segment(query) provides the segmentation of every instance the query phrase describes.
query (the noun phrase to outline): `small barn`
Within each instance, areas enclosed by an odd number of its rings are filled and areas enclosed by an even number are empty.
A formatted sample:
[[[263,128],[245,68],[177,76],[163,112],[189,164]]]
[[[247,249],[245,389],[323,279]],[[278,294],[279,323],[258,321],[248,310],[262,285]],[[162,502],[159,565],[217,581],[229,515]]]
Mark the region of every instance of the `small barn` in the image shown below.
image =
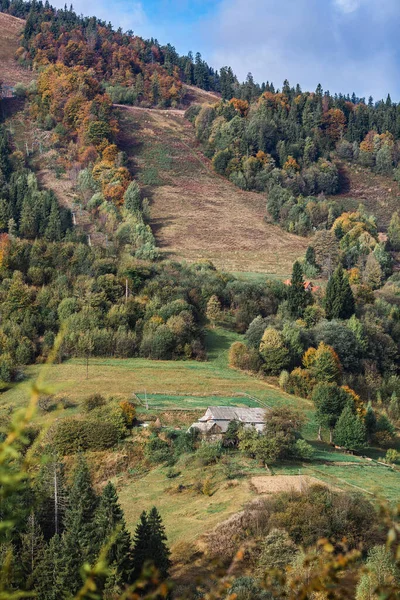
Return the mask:
[[[227,431],[230,422],[235,421],[243,423],[245,427],[254,427],[257,431],[261,432],[265,426],[267,412],[265,408],[242,408],[217,406],[219,407],[208,407],[205,415],[190,426],[189,431],[195,429],[199,430],[202,435],[206,437],[219,437]]]

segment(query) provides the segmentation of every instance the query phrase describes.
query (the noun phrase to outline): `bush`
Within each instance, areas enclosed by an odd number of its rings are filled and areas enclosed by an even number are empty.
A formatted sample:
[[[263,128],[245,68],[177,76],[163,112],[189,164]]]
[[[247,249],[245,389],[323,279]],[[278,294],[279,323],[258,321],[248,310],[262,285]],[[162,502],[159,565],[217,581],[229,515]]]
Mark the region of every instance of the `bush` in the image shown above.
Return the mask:
[[[400,453],[395,449],[388,449],[386,453],[385,460],[385,462],[389,464],[393,464],[399,462],[400,458]]]
[[[83,400],[82,405],[83,411],[87,413],[97,408],[105,405],[106,401],[104,397],[100,394],[96,393],[88,397]]]
[[[231,367],[240,369],[246,371],[258,372],[262,364],[262,361],[259,352],[254,348],[249,348],[244,344],[240,342],[235,342],[231,347],[229,353],[229,364]]]
[[[136,407],[130,402],[126,400],[124,400],[119,404],[125,423],[127,427],[131,427],[132,426],[136,416]]]
[[[148,460],[152,463],[156,464],[168,462],[172,459],[172,449],[170,445],[165,441],[161,439],[157,434],[153,434],[150,438],[146,445],[145,451],[145,455]]]
[[[120,436],[117,428],[113,423],[66,418],[57,423],[52,440],[55,449],[64,455],[74,453],[80,450],[104,450],[115,446],[119,440]]]
[[[201,465],[206,466],[212,464],[217,463],[221,457],[222,453],[222,446],[221,442],[210,443],[203,441],[201,445],[197,450],[196,455]]]
[[[296,441],[294,449],[295,457],[302,460],[310,460],[314,457],[315,451],[314,453],[314,448],[303,439],[300,439]]]

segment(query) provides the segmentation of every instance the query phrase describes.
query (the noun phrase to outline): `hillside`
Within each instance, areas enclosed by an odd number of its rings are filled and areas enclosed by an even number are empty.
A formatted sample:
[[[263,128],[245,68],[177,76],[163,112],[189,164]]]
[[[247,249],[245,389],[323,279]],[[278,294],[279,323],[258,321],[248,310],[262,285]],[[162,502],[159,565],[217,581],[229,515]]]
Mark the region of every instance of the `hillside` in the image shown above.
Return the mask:
[[[6,84],[12,86],[20,82],[26,84],[30,83],[34,76],[31,71],[21,68],[15,60],[15,53],[19,46],[19,37],[24,25],[24,20],[0,12],[0,80]]]
[[[210,161],[199,151],[191,124],[183,119],[183,112],[150,110],[131,107],[120,107],[123,136],[122,142],[125,150],[130,156],[133,171],[138,178],[151,202],[151,224],[156,236],[157,243],[166,256],[191,262],[202,259],[212,261],[217,267],[228,271],[259,272],[285,276],[291,271],[292,263],[305,252],[308,240],[285,233],[279,227],[265,223],[265,195],[243,191],[213,172]]]

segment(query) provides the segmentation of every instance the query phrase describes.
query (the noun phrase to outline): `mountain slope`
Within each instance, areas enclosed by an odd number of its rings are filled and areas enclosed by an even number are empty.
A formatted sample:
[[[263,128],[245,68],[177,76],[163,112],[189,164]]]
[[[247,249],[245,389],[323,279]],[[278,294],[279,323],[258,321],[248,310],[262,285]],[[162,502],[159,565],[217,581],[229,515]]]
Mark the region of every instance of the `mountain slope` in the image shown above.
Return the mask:
[[[223,178],[213,172],[210,162],[198,149],[191,124],[183,119],[183,112],[150,110],[127,107],[119,107],[122,124],[122,143],[131,160],[131,165],[151,202],[151,223],[159,248],[170,258],[192,261],[203,259],[211,260],[217,267],[229,271],[250,271],[283,275],[290,273],[293,261],[304,253],[307,246],[307,240],[289,234],[277,227],[265,222],[265,195],[242,191]]]
[[[23,20],[7,14],[0,12],[0,81],[7,85],[13,86],[19,82],[27,84],[35,77],[31,71],[21,68],[15,59],[15,53],[19,46],[19,36],[24,26]]]

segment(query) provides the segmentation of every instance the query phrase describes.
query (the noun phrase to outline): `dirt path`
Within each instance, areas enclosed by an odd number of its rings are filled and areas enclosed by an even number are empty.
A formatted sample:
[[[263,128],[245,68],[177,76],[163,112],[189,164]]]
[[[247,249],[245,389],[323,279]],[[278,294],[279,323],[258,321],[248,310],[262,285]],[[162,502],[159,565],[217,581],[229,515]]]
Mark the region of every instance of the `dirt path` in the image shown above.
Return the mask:
[[[122,125],[121,143],[131,160],[131,166],[151,201],[151,223],[158,245],[167,256],[192,262],[202,259],[209,259],[219,268],[233,272],[241,271],[267,273],[285,276],[290,273],[293,262],[306,251],[307,240],[290,234],[264,220],[266,199],[263,194],[242,191],[212,170],[211,163],[202,153],[195,139],[192,125],[182,118],[183,111],[165,111],[123,106],[119,107]]]

